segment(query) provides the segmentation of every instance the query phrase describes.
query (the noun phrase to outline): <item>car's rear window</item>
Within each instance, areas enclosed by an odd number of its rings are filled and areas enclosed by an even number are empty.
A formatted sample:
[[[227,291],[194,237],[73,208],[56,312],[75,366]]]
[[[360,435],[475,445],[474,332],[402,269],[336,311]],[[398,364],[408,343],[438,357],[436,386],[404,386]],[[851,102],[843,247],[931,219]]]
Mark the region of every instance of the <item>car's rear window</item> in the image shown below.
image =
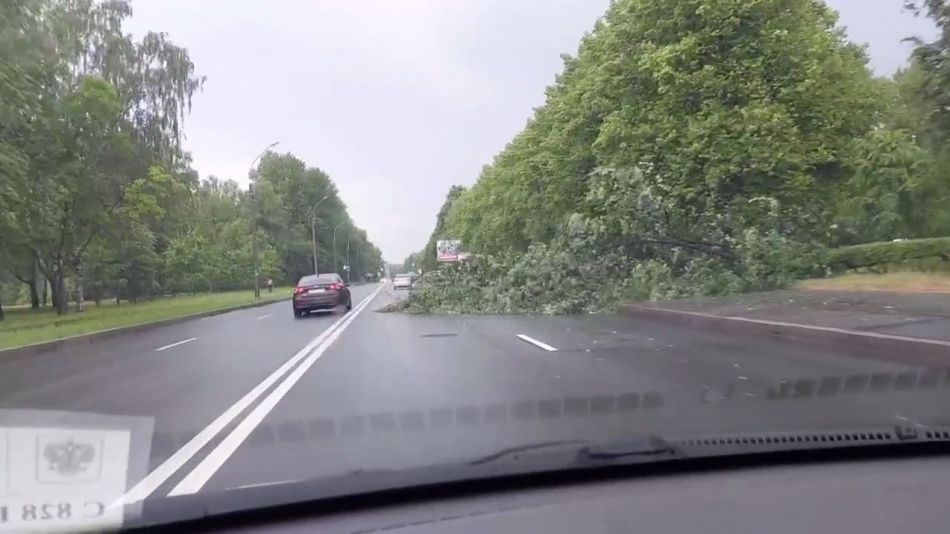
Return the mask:
[[[335,274],[324,274],[320,275],[311,275],[302,277],[298,283],[299,286],[303,286],[312,285],[320,283],[338,282],[341,281],[340,277]]]

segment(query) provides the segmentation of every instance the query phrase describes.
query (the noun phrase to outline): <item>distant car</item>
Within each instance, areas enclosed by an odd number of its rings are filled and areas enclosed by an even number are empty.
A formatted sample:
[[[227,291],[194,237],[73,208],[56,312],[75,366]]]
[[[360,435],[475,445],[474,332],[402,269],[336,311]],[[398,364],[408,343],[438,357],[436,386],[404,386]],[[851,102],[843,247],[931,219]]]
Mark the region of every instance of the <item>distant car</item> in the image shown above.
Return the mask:
[[[411,289],[413,281],[413,276],[410,274],[399,274],[394,277],[393,285],[395,289]]]
[[[321,310],[334,310],[343,305],[347,311],[352,309],[351,293],[339,274],[331,273],[330,274],[310,275],[302,277],[295,288],[292,301],[294,316],[298,318],[310,312]]]

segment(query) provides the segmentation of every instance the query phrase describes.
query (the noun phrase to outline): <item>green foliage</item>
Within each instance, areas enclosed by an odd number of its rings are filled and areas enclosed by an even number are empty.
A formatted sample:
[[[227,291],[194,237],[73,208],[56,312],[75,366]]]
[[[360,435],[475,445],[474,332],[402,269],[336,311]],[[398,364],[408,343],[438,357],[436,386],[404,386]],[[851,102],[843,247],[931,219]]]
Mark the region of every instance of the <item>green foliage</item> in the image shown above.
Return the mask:
[[[290,155],[267,154],[258,168],[254,194],[212,177],[201,183],[181,145],[184,121],[194,94],[202,89],[205,78],[196,74],[187,50],[172,43],[164,33],[149,33],[137,41],[121,27],[132,11],[128,0],[15,0],[0,4],[0,275],[5,287],[15,280],[29,287],[34,306],[40,307],[39,290],[50,290],[59,314],[66,313],[68,300],[75,299],[80,312],[86,296],[98,303],[105,299],[147,300],[169,293],[247,289],[254,285],[255,262],[251,236],[258,242],[259,276],[289,285],[312,270],[311,205],[327,196],[315,214],[322,269],[343,268],[347,239],[354,257],[352,276],[376,273],[382,263],[379,250],[354,226],[329,177]],[[330,251],[330,229],[342,222],[340,247]]]
[[[906,132],[880,129],[871,132],[852,143],[849,160],[850,176],[838,191],[837,221],[840,240],[846,242],[876,241],[927,236],[929,222],[928,214],[945,206],[929,205],[935,198],[926,195],[926,186],[934,172],[933,156],[921,147]]]
[[[920,265],[928,265],[934,268],[945,268],[950,267],[950,237],[870,243],[833,249],[828,252],[828,263],[832,269],[839,272],[852,269],[871,268],[900,264],[907,266]]]
[[[582,42],[576,57],[565,56],[565,68],[523,131],[484,169],[475,185],[452,201],[443,234],[461,240],[468,251],[483,255],[478,262],[449,269],[448,281],[418,290],[410,299],[409,310],[457,312],[521,311],[550,313],[596,311],[623,299],[655,299],[761,290],[788,286],[798,278],[825,274],[826,247],[891,237],[924,237],[941,231],[949,174],[938,171],[940,156],[921,141],[926,129],[911,130],[926,113],[912,92],[921,82],[911,70],[894,80],[877,80],[869,73],[863,49],[846,41],[833,10],[815,0],[617,0]]]
[[[601,245],[597,236],[587,235],[575,221],[573,235],[552,245],[534,244],[525,253],[505,253],[497,255],[479,255],[473,261],[441,266],[434,277],[410,295],[405,309],[412,313],[539,313],[543,314],[594,313],[608,310],[619,303],[631,300],[656,300],[692,296],[713,296],[786,287],[796,280],[825,272],[823,253],[820,248],[795,243],[773,231],[763,233],[751,229],[729,242],[731,252],[729,256],[697,254],[686,247],[672,246],[665,256],[637,259],[615,247]]]
[[[932,42],[924,42],[918,38],[914,38],[916,46],[913,55],[915,66],[919,69],[918,84],[920,101],[924,104],[926,111],[926,124],[939,139],[945,140],[950,132],[950,62],[947,57],[950,50],[950,4],[945,0],[905,0],[905,6],[920,16],[925,16],[935,23],[939,31],[937,39]]]
[[[456,185],[451,187],[442,206],[437,214],[435,227],[424,249],[406,259],[403,266],[406,271],[413,270],[413,264],[415,269],[427,272],[438,267],[437,254],[437,241],[445,239],[451,239],[452,237],[447,228],[448,222],[448,216],[456,201],[467,190],[463,187]]]
[[[671,0],[660,5],[650,0],[618,0],[581,44],[577,58],[566,58],[565,69],[528,125],[483,172],[475,186],[459,198],[449,217],[449,231],[475,252],[522,251],[535,242],[551,242],[563,229],[568,216],[602,208],[584,202],[596,168],[641,168],[649,186],[688,222],[689,217],[727,215],[736,226],[722,231],[737,233],[748,227],[763,228],[755,198],[774,198],[784,224],[802,233],[823,227],[829,199],[826,190],[846,178],[846,150],[852,138],[864,135],[882,116],[880,93],[866,67],[863,50],[844,41],[832,11],[814,0]],[[629,212],[616,212],[617,220]]]
[[[313,273],[313,236],[316,236],[318,267],[320,272],[337,272],[346,277],[344,265],[350,264],[349,280],[365,280],[367,275],[375,276],[383,264],[381,252],[369,239],[365,231],[355,226],[333,182],[327,174],[318,168],[307,167],[305,163],[291,154],[269,154],[262,158],[257,186],[260,215],[258,221],[280,261],[284,275],[283,279],[293,285],[301,276]],[[337,225],[335,248],[333,230]]]

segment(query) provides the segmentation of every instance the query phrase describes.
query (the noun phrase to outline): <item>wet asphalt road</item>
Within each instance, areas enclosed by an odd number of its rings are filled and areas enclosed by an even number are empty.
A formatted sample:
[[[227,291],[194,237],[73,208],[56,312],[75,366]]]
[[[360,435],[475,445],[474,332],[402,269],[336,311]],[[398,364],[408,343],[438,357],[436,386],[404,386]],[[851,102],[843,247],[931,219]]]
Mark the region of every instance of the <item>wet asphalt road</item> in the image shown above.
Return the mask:
[[[873,426],[950,424],[950,377],[946,371],[791,346],[764,339],[745,339],[612,315],[567,317],[423,317],[374,311],[402,295],[383,285],[353,286],[354,312],[293,319],[288,301],[237,311],[65,352],[54,352],[0,363],[0,409],[55,410],[150,418],[155,427],[148,453],[148,479],[128,481],[142,497],[215,491],[379,468],[394,469],[477,457],[507,447],[554,439],[616,440],[642,433],[673,437],[776,430],[858,429]]]

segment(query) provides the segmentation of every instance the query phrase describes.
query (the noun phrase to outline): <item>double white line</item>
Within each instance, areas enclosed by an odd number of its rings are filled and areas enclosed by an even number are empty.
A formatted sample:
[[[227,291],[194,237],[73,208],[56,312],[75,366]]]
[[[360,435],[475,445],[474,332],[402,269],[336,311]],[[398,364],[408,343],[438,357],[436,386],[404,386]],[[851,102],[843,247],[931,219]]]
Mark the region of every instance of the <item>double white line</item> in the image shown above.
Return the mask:
[[[305,347],[223,413],[191,440],[115,502],[113,506],[127,505],[143,500],[157,489],[250,406],[302,360],[301,364],[265,398],[258,404],[256,408],[170,492],[169,496],[197,493],[266,416],[380,291],[381,285],[363,300],[348,314],[339,319]]]

